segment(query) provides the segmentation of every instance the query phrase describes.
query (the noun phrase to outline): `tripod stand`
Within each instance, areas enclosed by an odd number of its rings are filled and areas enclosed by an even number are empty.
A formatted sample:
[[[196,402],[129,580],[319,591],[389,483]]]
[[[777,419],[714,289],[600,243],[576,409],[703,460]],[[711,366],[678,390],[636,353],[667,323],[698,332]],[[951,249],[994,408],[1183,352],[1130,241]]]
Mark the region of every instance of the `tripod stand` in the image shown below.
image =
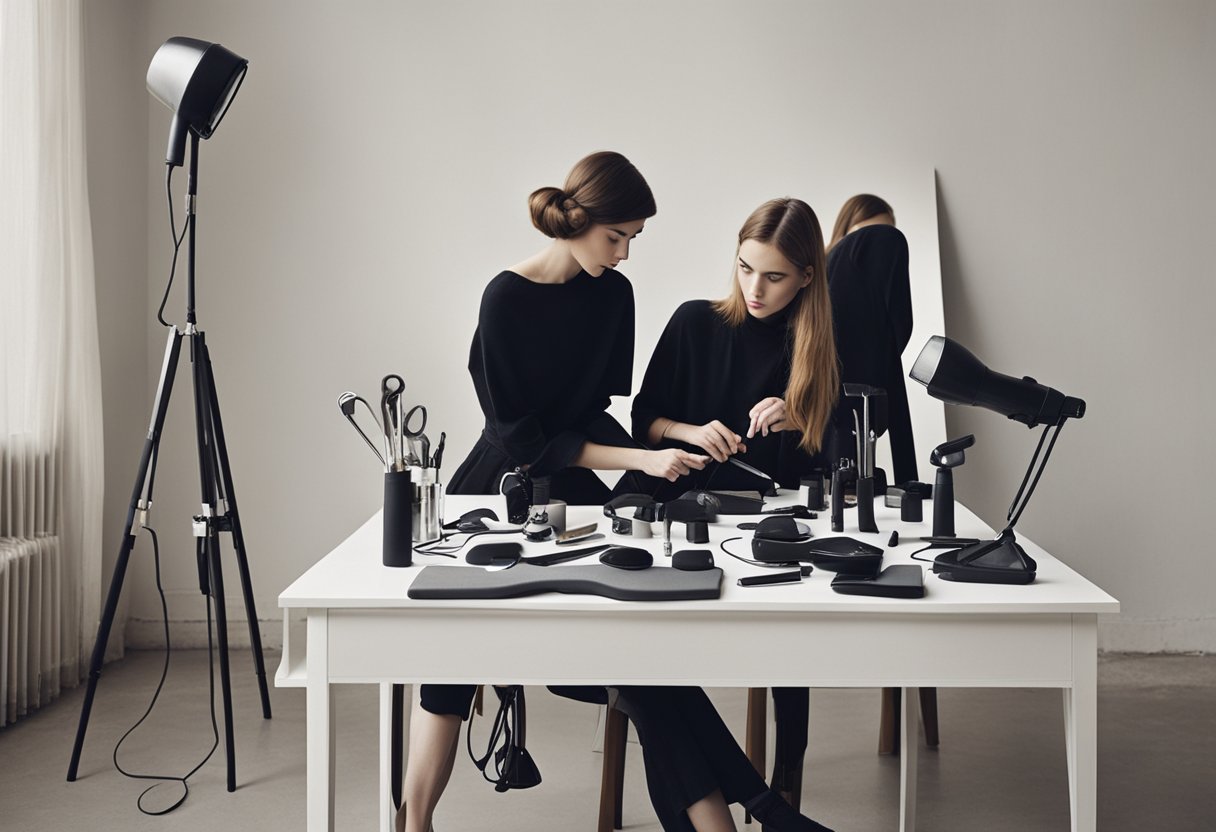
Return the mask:
[[[194,281],[198,135],[192,131],[186,217],[188,238],[187,325],[184,332],[174,325],[170,328],[151,421],[142,452],[121,543],[92,654],[87,686],[67,777],[68,782],[76,780],[81,753],[104,656],[136,534],[135,521],[145,526],[152,499],[159,445],[183,342],[189,340],[201,493],[201,513],[193,518],[200,592],[215,606],[223,708],[228,792],[236,791],[235,760],[225,598],[219,539],[220,532],[230,532],[240,577],[264,719],[271,716],[260,634],[242,530],[233,485],[211,362],[204,334],[196,328]]]

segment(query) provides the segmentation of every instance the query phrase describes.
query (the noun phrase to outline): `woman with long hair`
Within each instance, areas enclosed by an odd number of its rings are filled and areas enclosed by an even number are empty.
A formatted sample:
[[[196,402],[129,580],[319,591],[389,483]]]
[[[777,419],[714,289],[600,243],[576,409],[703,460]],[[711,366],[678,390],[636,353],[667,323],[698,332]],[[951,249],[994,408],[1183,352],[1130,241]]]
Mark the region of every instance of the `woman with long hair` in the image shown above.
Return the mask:
[[[907,239],[895,226],[894,211],[885,200],[870,194],[859,194],[846,201],[838,214],[828,256],[829,283],[842,381],[884,388],[887,394],[872,401],[872,422],[878,435],[887,430],[891,447],[894,484],[916,481],[918,474],[905,376],[901,356],[911,336],[913,324]],[[846,456],[851,443],[843,440],[853,429],[853,409],[860,406],[857,399],[840,402],[835,420],[841,455]]]
[[[674,498],[690,488],[763,489],[766,481],[724,462],[733,455],[773,477],[781,486],[797,488],[799,477],[812,469],[838,396],[839,385],[822,233],[815,212],[801,199],[771,199],[752,212],[740,230],[730,289],[725,299],[687,301],[675,311],[656,346],[632,410],[633,437],[650,448],[687,450],[710,456],[717,464],[667,483],[631,471],[615,489],[651,494],[660,500]]]
[[[638,472],[628,472],[616,486],[616,493],[647,493],[662,501],[675,498],[692,488],[765,490],[767,481],[725,462],[734,455],[769,475],[783,487],[798,488],[800,476],[815,468],[838,396],[839,382],[823,237],[816,214],[807,203],[794,198],[771,199],[754,210],[740,229],[730,289],[724,299],[687,301],[676,310],[657,344],[632,409],[632,433],[639,442],[658,449],[677,449],[709,455],[717,464],[667,482]],[[789,793],[801,775],[809,718],[809,696],[807,688],[773,688],[774,708],[777,725],[773,790]]]

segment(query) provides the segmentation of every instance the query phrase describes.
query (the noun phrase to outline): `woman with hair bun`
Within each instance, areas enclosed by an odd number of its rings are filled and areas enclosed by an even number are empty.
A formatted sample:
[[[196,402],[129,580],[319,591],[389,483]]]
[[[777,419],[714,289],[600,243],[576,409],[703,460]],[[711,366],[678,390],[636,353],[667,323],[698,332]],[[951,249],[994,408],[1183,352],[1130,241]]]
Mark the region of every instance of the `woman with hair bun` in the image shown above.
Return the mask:
[[[571,503],[602,504],[611,494],[590,469],[640,470],[655,478],[672,480],[704,467],[710,457],[681,449],[643,450],[605,410],[611,396],[630,394],[635,313],[631,285],[615,268],[628,257],[630,244],[656,210],[649,187],[633,165],[618,153],[600,152],[580,160],[562,188],[541,188],[529,200],[533,224],[554,241],[536,254],[494,277],[484,292],[468,365],[486,421],[481,437],[452,478],[448,493],[470,494],[495,493],[505,472],[526,467],[533,478],[549,478],[550,497]],[[822,832],[824,828],[795,812],[764,784],[700,688],[617,686],[617,705],[633,720],[642,741],[650,796],[664,829],[679,832],[731,832],[735,829],[727,802],[741,802],[770,830],[781,832]],[[404,800],[396,819],[398,832],[427,832],[455,761],[461,722],[468,716],[475,689],[473,685],[423,685],[411,716]],[[554,689],[559,694],[586,701],[608,703],[608,691],[600,685]]]
[[[629,256],[630,244],[657,210],[649,185],[622,154],[605,151],[589,155],[577,163],[562,188],[546,187],[533,192],[528,200],[532,223],[553,241],[541,251],[495,276],[484,291],[468,365],[486,422],[480,439],[452,476],[446,492],[453,494],[497,494],[504,473],[525,468],[533,479],[548,478],[551,498],[573,504],[603,504],[611,494],[591,469],[642,470],[657,477],[672,478],[705,465],[704,457],[682,451],[642,451],[606,411],[612,395],[630,395],[633,362],[634,304],[631,283],[615,268]]]

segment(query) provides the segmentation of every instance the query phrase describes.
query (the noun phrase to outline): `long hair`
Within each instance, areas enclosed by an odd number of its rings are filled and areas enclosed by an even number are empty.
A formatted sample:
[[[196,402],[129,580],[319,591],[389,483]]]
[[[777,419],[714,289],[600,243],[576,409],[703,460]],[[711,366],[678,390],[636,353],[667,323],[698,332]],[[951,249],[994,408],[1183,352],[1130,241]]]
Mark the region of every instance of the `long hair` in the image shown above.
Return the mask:
[[[529,196],[529,209],[533,225],[547,236],[558,239],[569,239],[577,236],[593,223],[605,224],[645,219],[655,215],[657,209],[651,189],[638,170],[621,153],[601,151],[589,155],[577,162],[567,178],[563,188],[541,187]]]
[[[884,200],[872,194],[858,194],[848,199],[841,208],[836,221],[828,250],[833,248],[847,235],[850,228],[855,225],[882,214],[889,214],[894,220],[894,212],[890,205]]]
[[[796,306],[789,317],[792,331],[791,368],[785,395],[787,422],[802,434],[799,445],[810,454],[819,450],[839,393],[839,373],[833,329],[823,237],[817,217],[809,205],[799,199],[784,198],[767,201],[748,217],[738,235],[739,246],[748,239],[774,244],[786,259],[811,278],[790,303]],[[742,291],[732,269],[732,289],[727,297],[714,302],[713,307],[731,326],[740,326],[749,315]]]

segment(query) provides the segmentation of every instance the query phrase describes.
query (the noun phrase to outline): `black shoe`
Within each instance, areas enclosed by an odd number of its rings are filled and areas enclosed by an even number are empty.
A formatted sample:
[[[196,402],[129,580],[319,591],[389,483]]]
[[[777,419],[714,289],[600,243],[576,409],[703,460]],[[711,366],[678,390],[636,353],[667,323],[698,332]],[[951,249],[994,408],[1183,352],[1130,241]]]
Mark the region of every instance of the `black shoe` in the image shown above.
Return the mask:
[[[779,794],[771,790],[767,790],[745,804],[746,808],[752,816],[761,822],[763,832],[832,832],[832,830],[801,814],[790,806]]]

